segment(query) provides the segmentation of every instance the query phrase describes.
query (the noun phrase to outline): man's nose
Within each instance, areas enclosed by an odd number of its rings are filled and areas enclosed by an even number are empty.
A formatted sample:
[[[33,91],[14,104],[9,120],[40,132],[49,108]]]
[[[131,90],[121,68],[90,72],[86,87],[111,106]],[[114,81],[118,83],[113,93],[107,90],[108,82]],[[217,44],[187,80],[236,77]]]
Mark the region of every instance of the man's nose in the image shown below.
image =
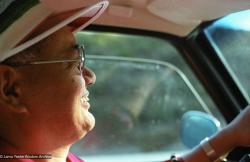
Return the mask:
[[[83,71],[83,75],[85,82],[86,85],[90,85],[95,83],[96,79],[96,76],[94,72],[90,69],[86,67],[84,67]]]

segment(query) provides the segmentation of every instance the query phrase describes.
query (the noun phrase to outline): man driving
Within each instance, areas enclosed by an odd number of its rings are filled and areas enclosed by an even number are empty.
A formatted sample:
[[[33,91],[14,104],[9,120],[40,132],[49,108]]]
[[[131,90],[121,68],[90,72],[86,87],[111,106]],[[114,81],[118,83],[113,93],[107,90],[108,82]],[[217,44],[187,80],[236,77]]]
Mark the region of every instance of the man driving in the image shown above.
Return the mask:
[[[95,124],[95,120],[93,116],[89,111],[90,107],[88,100],[89,91],[87,90],[88,86],[95,83],[96,78],[94,72],[89,69],[85,66],[85,50],[83,45],[76,42],[74,33],[81,30],[100,16],[108,6],[108,1],[103,1],[96,4],[88,2],[84,0],[76,0],[72,1],[66,0],[3,0],[0,9],[0,108],[0,155],[30,155],[23,158],[0,158],[0,161],[11,161],[34,162],[38,161],[51,162],[78,162],[83,161],[69,151],[70,147],[77,141],[83,138],[88,132],[92,130]],[[245,146],[250,144],[250,129],[245,129],[250,127],[250,111],[248,107],[228,126],[208,140],[181,158],[177,157],[169,161],[202,162],[213,161],[237,146]],[[50,158],[33,158],[31,155],[48,155]]]

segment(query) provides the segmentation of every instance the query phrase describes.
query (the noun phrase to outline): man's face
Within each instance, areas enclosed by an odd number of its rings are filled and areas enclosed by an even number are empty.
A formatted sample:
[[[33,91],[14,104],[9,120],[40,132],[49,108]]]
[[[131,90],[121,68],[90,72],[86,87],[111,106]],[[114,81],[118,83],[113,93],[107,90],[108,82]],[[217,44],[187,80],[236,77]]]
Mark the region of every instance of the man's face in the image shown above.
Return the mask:
[[[94,127],[95,119],[89,111],[90,106],[86,99],[88,95],[87,85],[95,82],[95,76],[93,72],[85,68],[82,73],[79,69],[78,63],[74,62],[75,63],[61,63],[37,65],[33,65],[20,68],[20,71],[25,75],[22,84],[21,82],[22,92],[21,101],[27,105],[28,113],[23,119],[24,121],[20,127],[23,127],[34,140],[42,140],[53,143],[53,140],[61,140],[67,143],[74,141],[82,137]],[[74,37],[68,28],[66,27],[51,36],[41,43],[41,52],[37,58],[40,60],[70,59],[78,57],[78,52],[75,48],[76,43]],[[30,134],[30,130],[35,133]]]

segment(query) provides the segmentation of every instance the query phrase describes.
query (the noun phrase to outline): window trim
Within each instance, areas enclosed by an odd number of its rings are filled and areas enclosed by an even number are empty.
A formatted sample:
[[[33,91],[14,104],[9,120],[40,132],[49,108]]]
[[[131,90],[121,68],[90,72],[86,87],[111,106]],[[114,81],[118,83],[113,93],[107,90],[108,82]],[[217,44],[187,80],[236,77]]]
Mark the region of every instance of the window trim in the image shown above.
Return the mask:
[[[102,32],[107,32],[136,35],[149,36],[166,40],[173,44],[193,71],[194,73],[206,90],[207,92],[213,100],[219,110],[224,116],[226,121],[229,122],[234,119],[241,110],[244,107],[248,104],[246,100],[228,72],[220,60],[215,51],[207,39],[204,34],[203,29],[213,23],[213,20],[202,24],[195,30],[186,37],[180,37],[169,34],[158,32],[144,30],[123,28],[119,27],[114,27],[99,25],[92,25],[88,26],[85,30],[89,31]],[[200,48],[200,44],[204,44],[202,48]]]
[[[230,74],[223,64],[204,34],[203,29],[213,23],[215,21],[209,21],[202,24],[186,37],[180,37],[169,34],[157,32],[135,29],[131,29],[118,27],[114,27],[99,25],[91,25],[84,29],[84,30],[100,32],[113,32],[139,35],[150,36],[167,40],[175,46],[176,48],[193,71],[196,76],[201,82],[204,87],[218,108],[225,118],[226,121],[229,122],[235,118],[244,106],[245,107],[248,103],[242,94],[239,88],[235,83]],[[241,155],[249,152],[249,148],[242,147],[232,151],[230,159],[234,160],[241,157]],[[200,48],[200,44],[207,45]]]

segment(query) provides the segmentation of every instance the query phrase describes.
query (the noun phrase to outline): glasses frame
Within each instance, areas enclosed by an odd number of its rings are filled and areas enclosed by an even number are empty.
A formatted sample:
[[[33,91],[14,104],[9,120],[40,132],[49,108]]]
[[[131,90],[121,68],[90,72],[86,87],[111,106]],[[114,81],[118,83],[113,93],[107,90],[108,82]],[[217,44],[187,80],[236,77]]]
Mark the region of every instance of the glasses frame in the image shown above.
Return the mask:
[[[84,45],[76,45],[76,49],[78,50],[79,56],[78,58],[72,59],[60,59],[56,60],[40,61],[35,61],[27,63],[27,65],[36,65],[47,64],[60,63],[71,62],[75,62],[79,61],[79,64],[81,65],[79,65],[81,69],[83,69],[85,65],[85,50]]]
[[[78,62],[79,60],[79,66],[81,73],[84,68],[85,64],[85,50],[84,45],[77,45],[74,47],[78,50],[79,56],[80,57],[73,59],[61,59],[49,60],[33,61],[22,64],[12,65],[13,66],[17,66],[34,65],[51,64],[56,63],[61,63],[74,62]]]

